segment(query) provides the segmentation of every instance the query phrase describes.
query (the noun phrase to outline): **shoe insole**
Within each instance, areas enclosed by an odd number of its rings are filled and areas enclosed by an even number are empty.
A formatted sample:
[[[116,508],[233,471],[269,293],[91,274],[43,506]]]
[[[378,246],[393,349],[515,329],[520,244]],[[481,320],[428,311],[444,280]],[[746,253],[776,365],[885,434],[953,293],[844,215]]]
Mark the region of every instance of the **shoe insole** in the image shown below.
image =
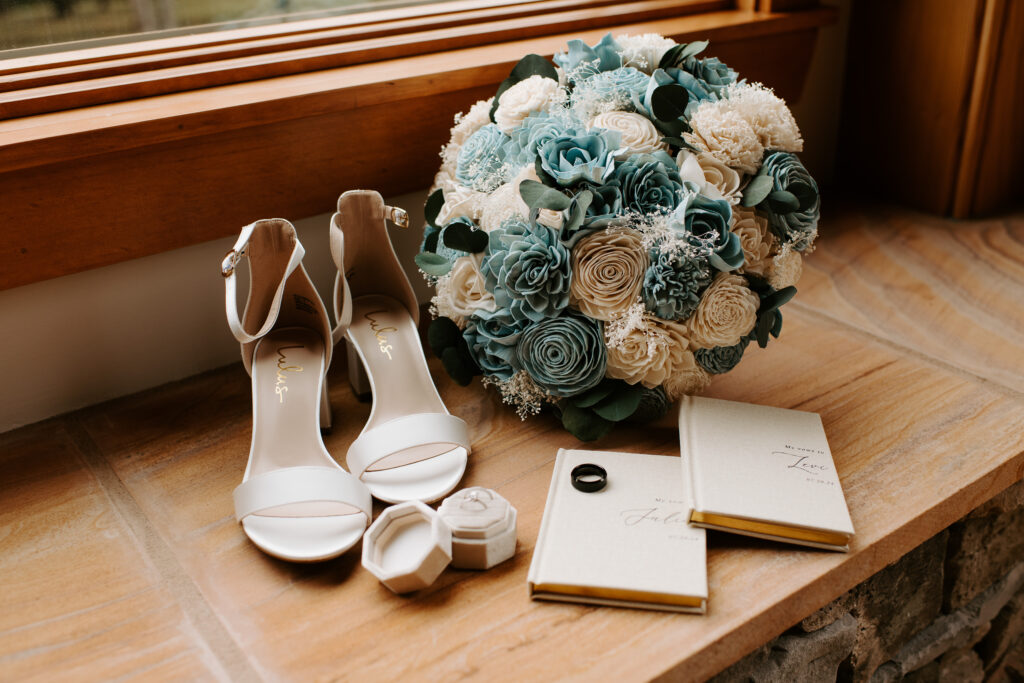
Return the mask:
[[[319,428],[320,393],[325,357],[324,345],[319,334],[307,328],[285,328],[269,332],[256,347],[252,367],[253,399],[253,443],[246,477],[286,467],[314,466],[340,468],[324,447]],[[243,518],[242,525],[250,539],[269,554],[295,561],[310,561],[334,556],[348,549],[359,540],[366,525],[367,519],[356,506],[333,502],[304,502],[279,506]]]
[[[431,379],[415,324],[406,309],[394,298],[378,295],[369,295],[354,299],[352,321],[348,331],[349,341],[355,345],[370,378],[373,392],[373,406],[366,430],[373,429],[397,418],[420,413],[447,413]],[[416,499],[429,502],[438,499],[452,490],[461,478],[466,466],[466,449],[455,445],[441,443],[413,447],[387,456],[370,466],[361,477],[375,497],[390,503]]]

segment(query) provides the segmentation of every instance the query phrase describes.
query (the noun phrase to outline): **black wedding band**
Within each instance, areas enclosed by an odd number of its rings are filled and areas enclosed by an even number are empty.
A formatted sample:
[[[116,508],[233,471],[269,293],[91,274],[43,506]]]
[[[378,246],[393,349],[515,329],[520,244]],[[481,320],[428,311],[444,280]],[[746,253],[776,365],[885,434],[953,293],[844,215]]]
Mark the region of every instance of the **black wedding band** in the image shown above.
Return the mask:
[[[604,488],[607,482],[607,473],[605,469],[597,465],[588,463],[576,466],[571,472],[571,479],[573,487],[580,491],[588,493],[598,491]]]

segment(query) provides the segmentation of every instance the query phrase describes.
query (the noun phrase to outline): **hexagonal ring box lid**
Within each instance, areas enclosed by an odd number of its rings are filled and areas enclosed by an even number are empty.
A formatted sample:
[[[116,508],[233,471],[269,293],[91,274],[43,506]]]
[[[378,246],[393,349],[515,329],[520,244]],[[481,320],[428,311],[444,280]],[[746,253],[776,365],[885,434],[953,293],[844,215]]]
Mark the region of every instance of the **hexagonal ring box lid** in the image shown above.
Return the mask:
[[[362,565],[377,577],[385,586],[396,593],[406,593],[424,588],[433,583],[451,561],[452,553],[452,539],[450,530],[435,511],[419,501],[410,501],[386,508],[366,532],[363,542]]]
[[[508,501],[493,490],[481,487],[471,487],[457,492],[443,501],[438,511],[443,520],[452,530],[453,567],[467,569],[487,569],[512,557],[515,553],[517,513]]]

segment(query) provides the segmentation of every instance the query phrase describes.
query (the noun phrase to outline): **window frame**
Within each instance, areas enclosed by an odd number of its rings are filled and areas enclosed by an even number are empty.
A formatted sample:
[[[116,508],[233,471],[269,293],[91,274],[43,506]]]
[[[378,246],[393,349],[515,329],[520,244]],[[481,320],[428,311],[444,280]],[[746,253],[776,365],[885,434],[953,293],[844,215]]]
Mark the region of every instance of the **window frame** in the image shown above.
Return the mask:
[[[0,194],[6,198],[8,247],[0,251],[0,290],[231,235],[245,222],[269,215],[298,218],[328,211],[341,190],[351,187],[372,187],[390,195],[427,187],[439,164],[437,153],[447,137],[453,114],[490,95],[518,59],[531,51],[549,57],[573,37],[595,43],[605,32],[660,33],[680,41],[711,39],[711,52],[739,69],[747,79],[765,81],[790,100],[799,96],[819,27],[836,21],[837,11],[830,6],[767,12],[752,6],[583,28],[579,24],[548,26],[545,34],[362,63],[168,93],[0,120]]]

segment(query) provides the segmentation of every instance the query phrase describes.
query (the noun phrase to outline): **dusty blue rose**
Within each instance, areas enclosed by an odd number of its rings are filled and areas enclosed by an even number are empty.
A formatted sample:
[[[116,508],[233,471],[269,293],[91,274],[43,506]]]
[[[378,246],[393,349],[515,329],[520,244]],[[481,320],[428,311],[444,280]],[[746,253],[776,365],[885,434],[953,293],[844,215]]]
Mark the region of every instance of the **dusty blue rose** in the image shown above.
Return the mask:
[[[611,224],[624,213],[621,183],[621,179],[613,178],[601,185],[587,184],[586,186],[593,194],[591,203],[588,208],[586,217],[583,223],[586,228],[602,228]]]
[[[642,295],[646,308],[656,316],[666,320],[684,320],[690,317],[699,303],[701,293],[712,283],[713,273],[706,260],[697,250],[671,251],[663,252],[658,244],[649,251],[650,265],[645,273]]]
[[[529,321],[523,320],[515,320],[508,309],[498,309],[494,312],[480,309],[468,319],[463,335],[470,352],[477,364],[485,374],[507,380],[521,368],[515,351],[518,340]]]
[[[622,49],[608,32],[594,47],[587,46],[582,40],[570,40],[568,44],[569,50],[565,53],[554,54],[553,61],[564,70],[572,81],[580,80],[600,72],[609,71],[620,68],[622,64],[621,54]]]
[[[540,147],[539,154],[542,168],[560,185],[564,187],[571,186],[583,180],[598,182],[604,177],[606,171],[614,162],[611,155],[619,143],[619,135],[613,132],[596,130],[588,134],[560,136],[547,141]]]
[[[643,215],[671,211],[679,205],[683,189],[677,166],[670,156],[661,150],[652,154],[635,154],[617,166],[608,177],[606,184],[617,182],[621,193],[621,211],[626,212],[635,212]]]
[[[708,372],[714,374],[723,374],[730,371],[739,363],[750,340],[749,338],[745,338],[734,346],[699,349],[694,353],[696,362]]]
[[[556,315],[568,305],[571,271],[570,252],[559,240],[556,231],[542,225],[532,225],[513,219],[489,235],[490,242],[481,267],[487,289],[492,292],[499,307],[508,309],[513,319],[536,321]]]
[[[771,198],[758,206],[765,210],[772,230],[781,241],[791,244],[796,251],[804,251],[812,244],[817,234],[820,206],[820,198],[817,184],[795,154],[784,152],[770,152],[765,157],[758,175],[768,175],[773,179],[773,191],[784,191],[792,193],[799,205],[791,211],[784,211],[771,202]]]
[[[518,166],[533,164],[538,154],[539,148],[545,143],[557,137],[585,134],[582,124],[578,127],[567,125],[567,121],[560,117],[556,118],[547,113],[532,113],[524,119],[519,127],[509,133],[509,139],[505,146],[507,158]]]
[[[572,93],[572,99],[575,104],[582,101],[593,102],[603,102],[608,101],[625,104],[629,103],[632,109],[639,108],[651,77],[632,67],[622,67],[613,70],[600,72],[585,80],[578,83]]]
[[[692,184],[688,184],[688,190],[679,206],[670,217],[670,225],[675,232],[683,236],[691,244],[707,251],[710,264],[719,271],[727,272],[739,268],[745,261],[739,237],[730,231],[732,212],[730,204],[725,200],[714,200],[696,192]]]
[[[708,86],[711,90],[720,95],[731,84],[736,82],[738,74],[717,58],[713,57],[701,59],[691,55],[682,65],[683,69]]]
[[[506,145],[509,139],[495,124],[487,124],[470,136],[459,150],[455,175],[456,179],[460,184],[484,192],[489,192],[508,180],[508,172],[505,160],[507,153]]]
[[[520,363],[537,385],[556,396],[562,397],[573,396],[593,387],[601,381],[605,374],[607,362],[607,355],[601,323],[580,314],[568,313],[558,317],[544,319],[530,326],[521,334],[516,352]]]

